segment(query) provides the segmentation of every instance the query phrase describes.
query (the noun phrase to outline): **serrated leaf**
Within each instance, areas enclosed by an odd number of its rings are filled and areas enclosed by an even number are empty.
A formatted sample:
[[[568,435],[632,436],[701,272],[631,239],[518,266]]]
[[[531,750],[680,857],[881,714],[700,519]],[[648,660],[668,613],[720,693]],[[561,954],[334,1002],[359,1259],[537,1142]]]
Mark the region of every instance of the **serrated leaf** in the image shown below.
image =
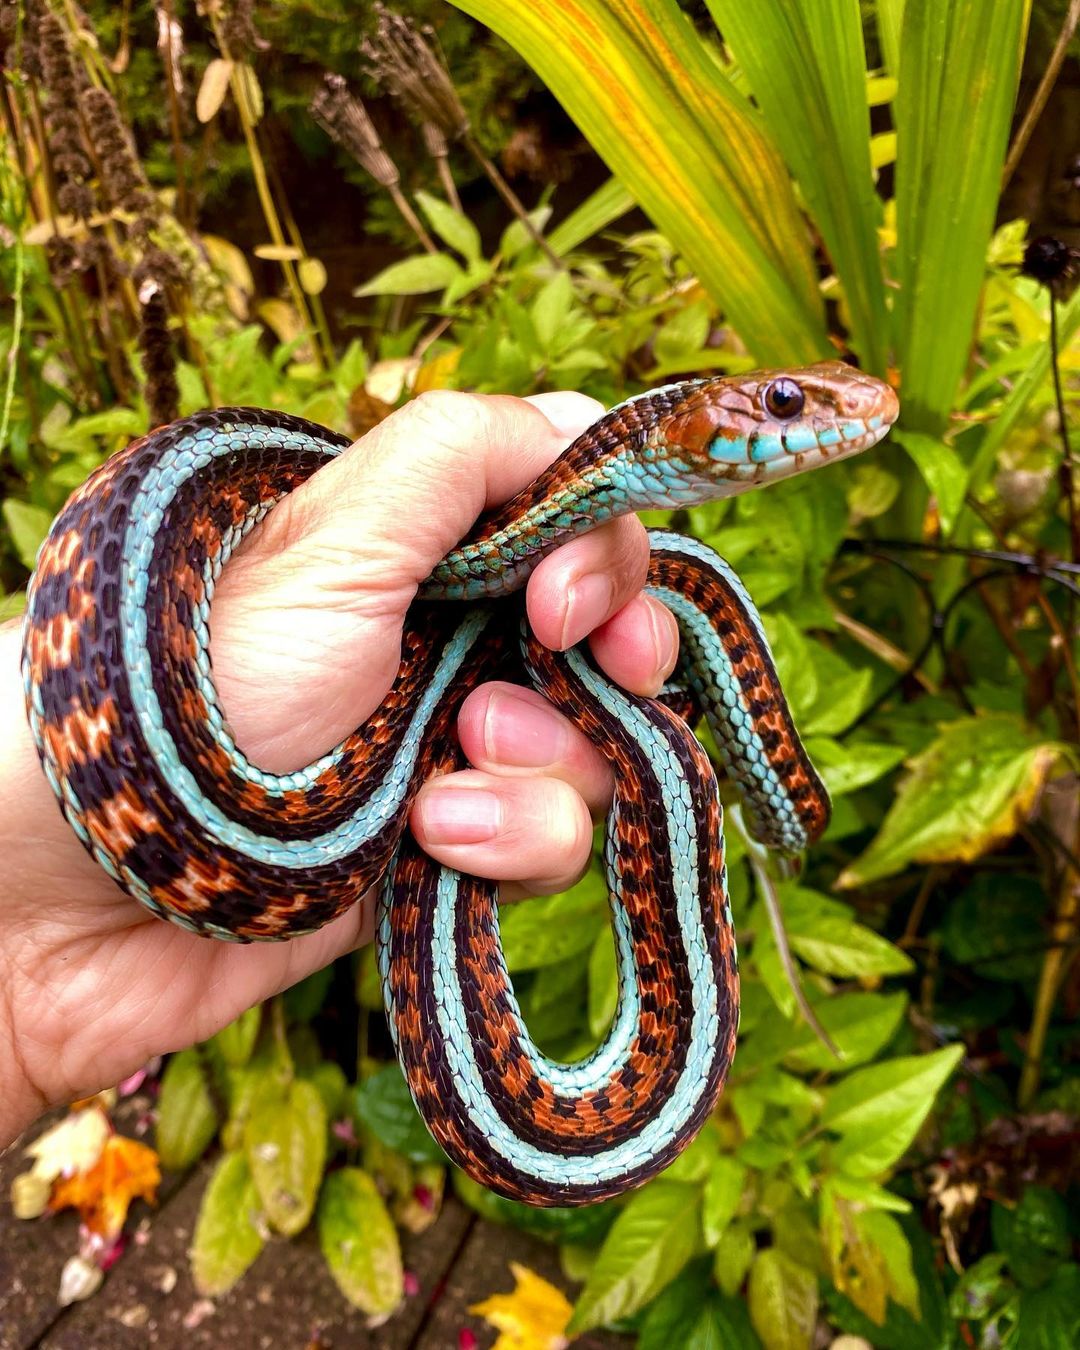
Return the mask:
[[[431,1136],[418,1112],[401,1071],[396,1062],[379,1069],[355,1088],[356,1109],[360,1121],[385,1144],[415,1162],[445,1162],[445,1155]]]
[[[373,1179],[360,1168],[346,1167],[330,1174],[323,1185],[318,1208],[318,1223],[320,1244],[332,1276],[346,1298],[370,1317],[384,1319],[392,1313],[404,1296],[403,1270],[399,1241],[392,1221]]]
[[[758,1253],[751,1269],[747,1295],[752,1323],[767,1350],[810,1350],[816,1323],[818,1306],[818,1287],[816,1275],[776,1247],[772,1247]]]
[[[464,275],[463,270],[455,260],[444,254],[427,254],[392,264],[380,272],[368,282],[354,291],[354,295],[360,297],[380,295],[417,295],[445,289],[456,279]]]
[[[700,1218],[701,1190],[697,1186],[659,1181],[634,1194],[609,1231],[593,1269],[578,1300],[567,1333],[573,1335],[638,1311],[685,1266],[700,1241]]]
[[[960,1045],[945,1047],[931,1054],[894,1059],[855,1071],[827,1090],[820,1122],[823,1128],[842,1136],[833,1151],[833,1162],[840,1168],[860,1177],[881,1174],[905,1153],[932,1108],[935,1095],[963,1058],[964,1048]]]
[[[47,534],[52,522],[52,515],[43,508],[14,498],[9,498],[3,501],[3,518],[10,534],[17,557],[26,568],[33,570],[38,549]]]
[[[946,725],[936,740],[913,761],[878,834],[866,851],[840,875],[839,886],[859,886],[899,872],[911,862],[971,861],[1009,839],[1031,810],[1047,778],[1066,750],[1060,743],[1040,741],[1020,719],[1004,712],[961,718]]]
[[[215,1136],[218,1125],[218,1117],[211,1097],[199,1054],[195,1049],[187,1049],[173,1055],[166,1066],[162,1079],[158,1105],[156,1136],[157,1149],[162,1165],[169,1170],[182,1170],[192,1165],[203,1153]]]
[[[191,1247],[192,1276],[199,1294],[211,1296],[227,1292],[253,1263],[265,1244],[258,1225],[259,1205],[258,1198],[244,1155],[230,1151],[219,1160],[201,1201]]]
[[[291,1083],[282,1098],[269,1093],[259,1098],[251,1112],[245,1132],[245,1150],[254,1183],[268,1221],[275,1230],[286,1235],[294,1235],[305,1227],[313,1212],[325,1161],[327,1124],[326,1109],[321,1095],[314,1083],[298,1078]]]
[[[723,1154],[715,1159],[706,1182],[703,1198],[702,1220],[704,1237],[707,1245],[711,1248],[716,1246],[725,1230],[737,1213],[748,1175],[746,1166],[731,1155]]]
[[[232,61],[219,58],[211,60],[204,71],[196,99],[196,115],[199,122],[205,124],[212,120],[221,108],[229,88],[233,66]]]
[[[463,256],[467,263],[473,264],[481,260],[481,241],[479,231],[467,217],[444,200],[421,190],[416,193],[416,200],[433,231],[451,248]]]
[[[239,1068],[247,1064],[253,1052],[261,1024],[261,1004],[246,1011],[216,1034],[210,1042],[230,1067]]]

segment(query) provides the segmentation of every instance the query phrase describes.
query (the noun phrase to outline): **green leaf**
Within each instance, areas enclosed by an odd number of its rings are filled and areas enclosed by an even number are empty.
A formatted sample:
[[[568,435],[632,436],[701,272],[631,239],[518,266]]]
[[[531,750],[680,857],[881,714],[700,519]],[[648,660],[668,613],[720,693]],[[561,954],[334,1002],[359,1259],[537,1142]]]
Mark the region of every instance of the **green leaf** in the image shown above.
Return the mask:
[[[573,287],[569,274],[563,271],[558,273],[542,287],[532,304],[530,314],[532,324],[543,351],[550,350],[570,315],[574,302]]]
[[[324,1004],[333,979],[333,966],[329,965],[313,973],[285,991],[283,998],[286,1017],[290,1023],[303,1022],[310,1022],[320,1010]]]
[[[1043,1285],[1071,1252],[1072,1244],[1069,1228],[1069,1210],[1061,1196],[1046,1187],[1032,1185],[1025,1188],[1018,1202],[1011,1208],[995,1202],[991,1210],[991,1229],[994,1245],[1006,1254],[1011,1273],[1021,1286],[1031,1288]]]
[[[332,1276],[346,1298],[370,1317],[385,1319],[398,1307],[404,1295],[403,1267],[397,1233],[373,1179],[361,1169],[348,1167],[331,1173],[324,1183],[318,1209],[318,1223],[320,1244]]]
[[[243,1067],[250,1059],[257,1039],[261,1023],[261,1005],[257,1005],[242,1013],[239,1017],[222,1029],[211,1039],[210,1044],[220,1053],[226,1064],[236,1068]]]
[[[951,531],[963,502],[968,483],[969,469],[954,449],[939,438],[919,432],[898,429],[892,433],[892,439],[900,443],[911,457],[936,501],[942,527],[947,532]]]
[[[976,966],[978,975],[987,979],[1011,981],[1035,978],[1043,961],[1043,933],[1047,918],[1048,898],[1045,887],[1034,878],[1012,871],[979,875],[951,901],[940,928],[941,944],[948,955],[963,965]],[[990,914],[993,922],[985,921]]]
[[[551,231],[548,240],[550,247],[560,257],[568,253],[633,209],[635,202],[629,190],[621,184],[617,178],[612,177],[594,192]]]
[[[1080,1343],[1080,1266],[1071,1264],[1059,1268],[1045,1287],[1034,1291],[1025,1291],[1019,1302],[1018,1316],[1011,1344],[1021,1350],[1065,1350]]]
[[[752,1231],[747,1221],[737,1220],[728,1225],[720,1237],[714,1251],[714,1277],[721,1290],[729,1297],[733,1297],[740,1289],[756,1253],[756,1246]]]
[[[767,1350],[811,1350],[818,1309],[818,1287],[816,1275],[775,1247],[759,1252],[751,1268],[748,1289],[748,1303],[753,1324]]]
[[[609,928],[601,930],[598,934],[589,957],[588,978],[588,1024],[590,1033],[597,1038],[601,1037],[611,1025],[618,1005],[618,979],[613,936]]]
[[[458,6],[495,29],[531,63],[612,170],[681,253],[759,362],[775,364],[811,359],[827,351],[816,272],[790,180],[758,113],[731,83],[713,54],[672,0],[457,0]]]
[[[158,1107],[156,1137],[157,1149],[162,1166],[170,1170],[183,1170],[190,1166],[201,1156],[216,1134],[218,1119],[205,1077],[199,1052],[194,1049],[186,1049],[175,1054],[170,1058],[162,1078]]]
[[[880,830],[870,847],[839,876],[840,886],[856,887],[896,873],[912,862],[971,861],[1009,839],[1031,811],[1046,780],[1066,749],[1059,744],[1039,740],[1021,720],[1009,714],[990,713],[958,719],[946,725],[937,739],[915,759]]]
[[[268,1094],[258,1100],[249,1118],[245,1133],[246,1154],[254,1183],[269,1222],[276,1231],[290,1236],[302,1231],[313,1212],[325,1161],[327,1124],[326,1109],[317,1086],[298,1077],[289,1086],[283,1098]]]
[[[821,1126],[841,1136],[833,1151],[833,1162],[856,1177],[881,1174],[900,1158],[912,1142],[934,1103],[934,1096],[961,1061],[964,1051],[960,1045],[943,1048],[930,1054],[890,1060],[855,1071],[826,1091]]]
[[[44,508],[12,498],[6,498],[3,503],[3,518],[10,534],[16,555],[21,563],[30,570],[34,569],[38,550],[52,523],[52,515]]]
[[[716,1246],[725,1230],[736,1215],[746,1184],[748,1173],[747,1167],[731,1155],[723,1154],[715,1159],[707,1180],[703,1198],[702,1221],[705,1242],[711,1249]]]
[[[348,1083],[344,1072],[338,1064],[331,1061],[323,1061],[302,1075],[315,1086],[323,1101],[328,1119],[333,1119],[347,1112],[347,1103]]]
[[[854,742],[841,743],[826,737],[808,736],[804,738],[805,749],[825,783],[831,797],[835,799],[875,782],[900,764],[906,755],[903,747],[884,743]]]
[[[749,1322],[745,1307],[740,1301],[720,1297],[711,1289],[706,1267],[693,1266],[663,1290],[649,1307],[642,1323],[636,1350],[760,1350],[760,1344]]]
[[[413,295],[442,290],[464,275],[463,270],[455,260],[444,254],[426,254],[392,264],[380,272],[368,282],[353,292],[358,297],[381,295]]]
[[[530,900],[504,908],[500,913],[500,930],[507,967],[512,971],[531,969],[562,963],[569,957],[592,947],[600,930],[608,921],[608,899],[606,883],[595,867],[571,890],[557,895]]]
[[[799,185],[843,287],[855,347],[865,365],[883,375],[886,365],[886,312],[877,235],[880,206],[875,192],[870,155],[870,130],[862,20],[858,0],[760,0],[749,6],[742,0],[708,0],[709,9],[745,74],[774,139]]]
[[[822,999],[810,998],[816,1013],[825,1029],[841,1051],[842,1057],[839,1061],[802,1020],[793,1022],[776,1013],[763,1019],[740,1050],[742,1065],[769,1064],[780,1061],[801,1072],[825,1071],[836,1072],[869,1060],[880,1051],[893,1035],[903,1016],[907,1001],[905,994],[899,991],[891,994],[853,992]]]
[[[356,1110],[360,1121],[385,1144],[415,1162],[445,1162],[445,1156],[428,1131],[416,1108],[401,1070],[396,1063],[390,1063],[370,1076],[355,1089]]]
[[[701,1191],[697,1186],[659,1181],[634,1194],[616,1220],[601,1249],[595,1265],[576,1304],[567,1332],[571,1336],[638,1311],[685,1266],[699,1243]]]
[[[902,419],[905,427],[941,434],[967,362],[984,275],[984,264],[994,222],[1030,7],[1018,0],[989,4],[984,0],[906,0],[900,33],[899,88],[893,111],[898,140],[896,172],[897,280],[894,315],[902,378]]]
[[[416,200],[432,229],[446,244],[464,257],[467,263],[474,264],[481,259],[481,241],[479,231],[467,217],[444,200],[419,189],[416,193]]]
[[[227,1152],[218,1162],[201,1201],[191,1246],[192,1276],[197,1291],[204,1296],[220,1295],[228,1291],[254,1262],[264,1244],[259,1225],[259,1201],[246,1161],[241,1153]]]
[[[855,922],[850,910],[837,902],[801,887],[784,887],[780,893],[785,926],[793,950],[807,964],[824,973],[851,978],[863,978],[911,972],[915,967],[908,956],[884,938]]]
[[[608,1201],[577,1207],[536,1208],[498,1196],[470,1179],[463,1173],[455,1171],[453,1177],[455,1189],[464,1202],[483,1217],[497,1223],[509,1225],[550,1242],[589,1244],[598,1244],[606,1234],[620,1211],[619,1201]]]

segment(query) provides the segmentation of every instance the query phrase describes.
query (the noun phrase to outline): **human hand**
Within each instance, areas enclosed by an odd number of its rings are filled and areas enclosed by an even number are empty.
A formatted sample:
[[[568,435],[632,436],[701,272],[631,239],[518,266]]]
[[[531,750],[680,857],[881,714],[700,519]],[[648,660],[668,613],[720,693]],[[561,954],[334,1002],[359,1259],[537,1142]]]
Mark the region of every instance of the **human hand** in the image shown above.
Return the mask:
[[[214,599],[212,653],[219,695],[239,745],[253,762],[280,773],[300,768],[332,747],[377,709],[397,670],[402,621],[418,585],[483,512],[529,483],[603,409],[580,394],[547,394],[528,400],[439,392],[422,396],[400,410],[279,504],[226,567]],[[117,1082],[153,1055],[205,1039],[252,1004],[271,996],[372,937],[372,895],[316,933],[283,943],[236,946],[208,941],[155,918],[120,891],[84,852],[60,815],[39,766],[22,710],[18,626],[0,632],[7,716],[0,734],[0,832],[6,881],[0,928],[0,1147],[46,1107]],[[431,782],[418,795],[409,823],[422,847],[444,864],[499,882],[503,899],[562,890],[588,866],[592,822],[610,803],[612,783],[606,760],[536,693],[493,682],[471,693],[460,711],[458,736],[472,768]],[[539,640],[561,650],[589,636],[595,657],[611,678],[636,693],[655,694],[675,663],[678,631],[667,609],[640,593],[649,557],[646,534],[636,519],[624,517],[569,543],[540,563],[526,590],[529,619]]]

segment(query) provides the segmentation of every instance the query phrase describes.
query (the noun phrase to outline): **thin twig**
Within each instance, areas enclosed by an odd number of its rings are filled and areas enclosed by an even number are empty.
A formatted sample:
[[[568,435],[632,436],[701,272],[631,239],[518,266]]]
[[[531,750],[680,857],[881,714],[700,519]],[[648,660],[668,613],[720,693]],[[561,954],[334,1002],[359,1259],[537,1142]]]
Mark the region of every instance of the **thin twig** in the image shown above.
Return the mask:
[[[748,853],[752,870],[764,903],[785,976],[802,1016],[816,1037],[839,1061],[845,1057],[822,1025],[805,994],[789,944],[774,880],[769,870],[767,859],[759,849],[751,846]]]
[[[1069,44],[1080,19],[1080,0],[1072,0],[1048,63],[1026,113],[1009,149],[1002,175],[1002,191],[1008,184],[1016,169],[1048,100],[1065,58]]]

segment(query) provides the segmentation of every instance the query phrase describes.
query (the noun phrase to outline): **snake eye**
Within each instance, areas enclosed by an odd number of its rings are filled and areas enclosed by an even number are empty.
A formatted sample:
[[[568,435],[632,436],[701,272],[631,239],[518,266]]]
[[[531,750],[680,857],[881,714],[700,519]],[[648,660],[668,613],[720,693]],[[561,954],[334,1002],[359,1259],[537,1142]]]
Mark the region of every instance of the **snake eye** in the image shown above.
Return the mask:
[[[780,377],[770,383],[765,389],[763,399],[765,407],[771,416],[779,420],[790,420],[802,412],[805,402],[804,393],[796,381],[787,377]]]

